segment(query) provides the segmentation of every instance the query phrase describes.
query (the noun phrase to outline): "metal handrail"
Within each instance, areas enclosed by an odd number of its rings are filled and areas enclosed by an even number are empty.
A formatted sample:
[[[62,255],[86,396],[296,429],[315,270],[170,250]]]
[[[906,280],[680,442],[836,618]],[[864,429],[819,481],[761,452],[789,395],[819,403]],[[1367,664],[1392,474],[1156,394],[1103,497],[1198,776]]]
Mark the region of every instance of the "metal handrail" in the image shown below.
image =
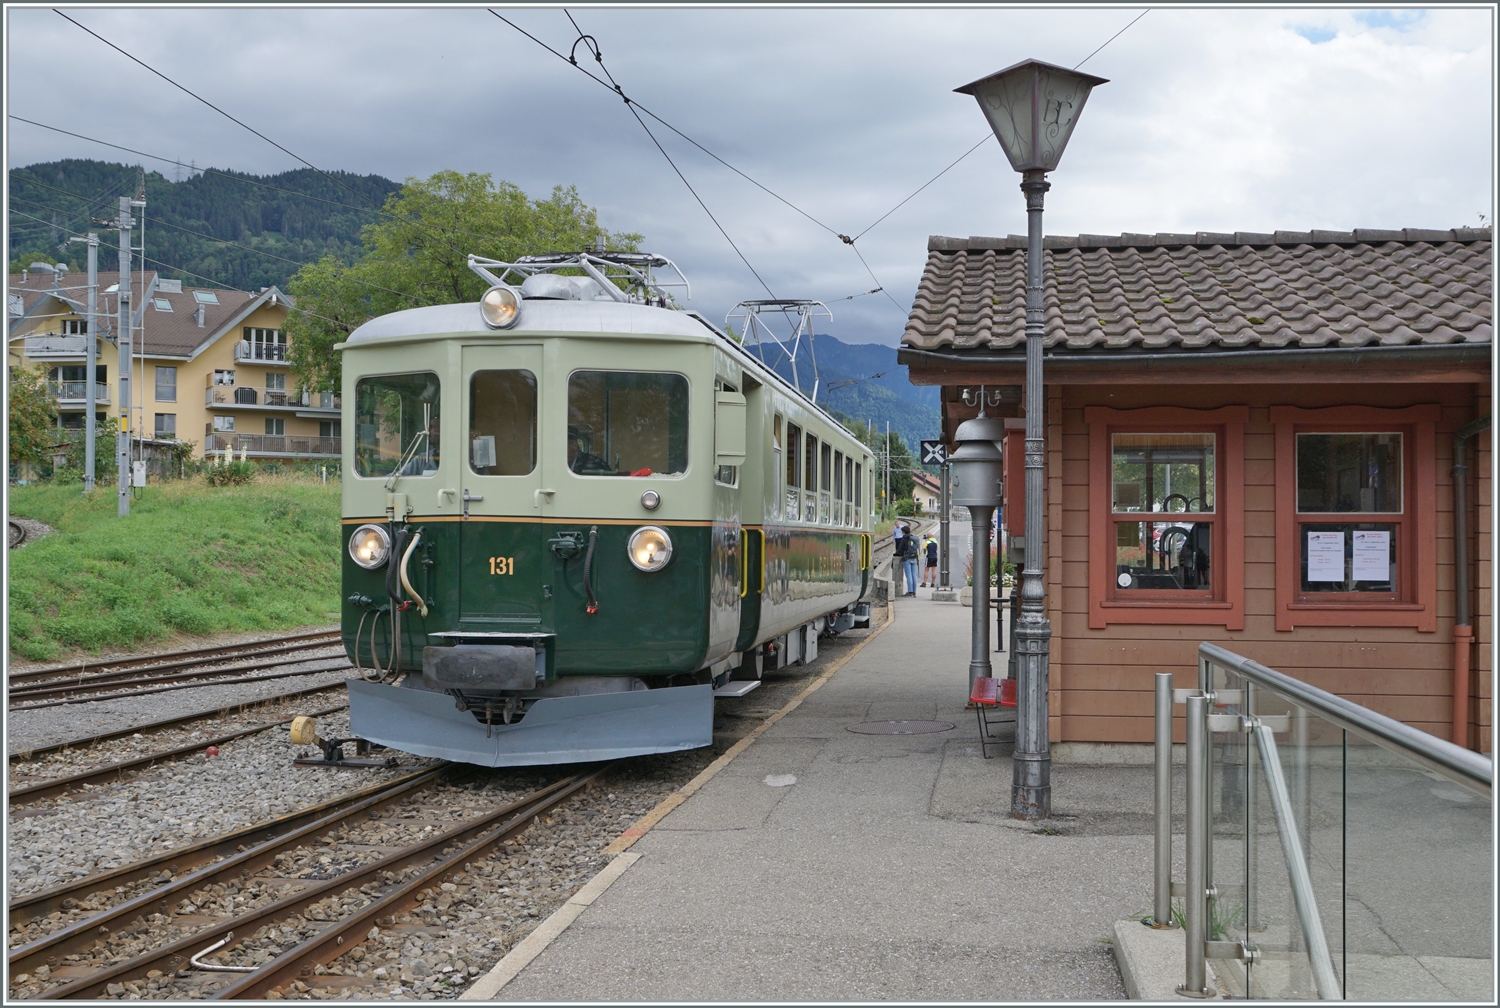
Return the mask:
[[[1212,643],[1205,642],[1199,645],[1199,658],[1213,665],[1231,671],[1297,705],[1396,754],[1404,756],[1451,781],[1487,797],[1492,795],[1493,761],[1488,757],[1466,749],[1267,667]]]

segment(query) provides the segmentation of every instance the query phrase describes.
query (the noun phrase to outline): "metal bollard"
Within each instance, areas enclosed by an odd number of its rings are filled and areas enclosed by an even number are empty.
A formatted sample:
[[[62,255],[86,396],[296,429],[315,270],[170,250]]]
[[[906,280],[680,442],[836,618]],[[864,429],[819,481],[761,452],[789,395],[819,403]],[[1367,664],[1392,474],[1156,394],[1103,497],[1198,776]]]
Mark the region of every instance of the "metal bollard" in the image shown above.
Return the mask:
[[[1206,941],[1207,937],[1207,859],[1209,838],[1204,828],[1207,818],[1207,767],[1208,737],[1207,726],[1208,698],[1200,694],[1186,699],[1187,775],[1185,920],[1186,982],[1175,989],[1177,993],[1188,997],[1208,998],[1213,994],[1207,987]]]
[[[1172,844],[1171,832],[1172,810],[1172,689],[1173,677],[1171,673],[1155,673],[1155,788],[1154,792],[1155,834],[1155,870],[1152,927],[1169,928],[1174,926],[1171,904]]]

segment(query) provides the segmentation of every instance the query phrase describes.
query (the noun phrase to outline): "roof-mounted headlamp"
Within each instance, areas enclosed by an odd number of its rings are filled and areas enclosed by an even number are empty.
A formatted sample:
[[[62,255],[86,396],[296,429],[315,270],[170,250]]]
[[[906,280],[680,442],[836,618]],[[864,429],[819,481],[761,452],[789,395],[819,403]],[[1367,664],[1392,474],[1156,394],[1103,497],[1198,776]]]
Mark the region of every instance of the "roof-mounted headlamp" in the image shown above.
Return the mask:
[[[485,324],[494,329],[504,329],[512,327],[518,321],[520,299],[514,290],[507,286],[499,285],[488,289],[480,300],[481,311]]]

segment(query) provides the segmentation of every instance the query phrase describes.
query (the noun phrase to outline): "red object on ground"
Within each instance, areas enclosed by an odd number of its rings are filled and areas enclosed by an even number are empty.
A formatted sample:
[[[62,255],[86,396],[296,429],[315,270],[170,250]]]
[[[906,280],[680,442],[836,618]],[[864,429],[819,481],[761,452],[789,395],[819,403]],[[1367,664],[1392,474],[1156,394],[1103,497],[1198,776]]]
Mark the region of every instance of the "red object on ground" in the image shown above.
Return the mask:
[[[205,750],[205,754],[209,757],[216,757],[219,753],[217,746],[210,746]]]

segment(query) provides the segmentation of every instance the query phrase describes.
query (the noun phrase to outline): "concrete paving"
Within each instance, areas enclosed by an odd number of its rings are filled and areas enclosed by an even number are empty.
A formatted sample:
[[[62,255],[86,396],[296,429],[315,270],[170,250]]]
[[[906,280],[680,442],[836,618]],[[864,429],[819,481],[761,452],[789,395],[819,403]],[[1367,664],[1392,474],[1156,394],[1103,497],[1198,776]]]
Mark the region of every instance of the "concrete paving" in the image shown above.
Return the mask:
[[[778,723],[631,848],[640,859],[497,995],[500,1000],[974,1000],[1121,999],[1126,994],[1110,945],[1114,922],[1148,910],[1151,890],[1150,767],[1062,767],[1056,771],[1054,807],[1065,815],[1042,827],[1008,818],[1011,765],[1003,753],[981,760],[974,714],[966,709],[970,608],[932,601],[924,589],[919,598],[896,600],[897,619],[795,711]],[[936,720],[954,725],[949,731],[908,735],[869,735],[847,730],[850,725],[879,720]]]

